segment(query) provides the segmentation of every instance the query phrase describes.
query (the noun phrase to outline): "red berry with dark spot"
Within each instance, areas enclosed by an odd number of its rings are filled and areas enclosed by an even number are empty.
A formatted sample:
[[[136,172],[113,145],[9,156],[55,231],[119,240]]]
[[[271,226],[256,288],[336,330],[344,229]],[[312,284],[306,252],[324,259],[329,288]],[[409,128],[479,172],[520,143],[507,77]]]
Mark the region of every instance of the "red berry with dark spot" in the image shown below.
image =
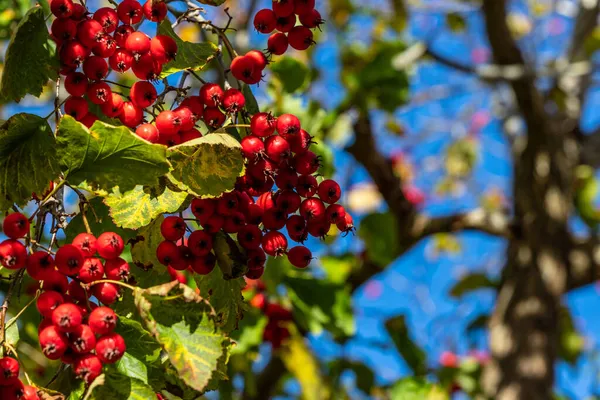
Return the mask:
[[[55,270],[53,270],[48,272],[44,278],[42,286],[42,289],[46,291],[52,290],[56,291],[60,293],[66,293],[68,289],[68,281],[67,277],[63,274]]]
[[[127,39],[129,35],[135,31],[133,27],[130,25],[125,24],[127,25],[122,25],[118,27],[117,28],[113,35],[113,37],[117,45],[121,48],[125,47],[125,44]]]
[[[161,224],[161,233],[163,237],[167,240],[174,241],[181,239],[184,235],[186,231],[187,226],[183,218],[176,216],[170,216],[165,218]]]
[[[65,89],[70,95],[80,97],[84,95],[87,91],[88,83],[88,78],[83,73],[79,72],[70,72],[66,77],[64,83]]]
[[[101,24],[103,28],[106,33],[111,33],[115,31],[119,22],[119,19],[117,13],[114,8],[108,7],[102,7],[97,10],[93,15],[93,19],[97,21]]]
[[[320,183],[318,188],[317,193],[320,199],[325,202],[330,204],[335,203],[340,199],[341,195],[341,189],[338,183],[331,179],[326,179]]]
[[[237,79],[245,82],[251,79],[257,66],[256,62],[253,57],[242,56],[238,56],[233,59],[231,63],[231,72],[233,76]]]
[[[246,225],[238,231],[237,235],[237,239],[239,243],[243,248],[248,249],[257,249],[260,247],[262,238],[262,233],[259,227],[255,225]]]
[[[44,251],[36,251],[29,256],[27,260],[27,273],[34,279],[39,280],[43,280],[48,274],[50,272],[54,270],[55,264],[52,255]]]
[[[150,53],[154,59],[162,64],[164,64],[175,59],[178,49],[175,40],[168,36],[164,35],[157,35],[151,39],[150,48]]]
[[[85,260],[78,274],[79,279],[85,283],[89,283],[103,278],[105,270],[101,260],[97,258],[91,257],[85,258]]]
[[[95,332],[88,325],[82,324],[73,331],[69,333],[68,338],[69,343],[72,350],[77,354],[85,354],[90,352],[94,349],[96,345],[96,341]]]
[[[69,347],[68,340],[65,334],[59,330],[57,326],[51,325],[41,330],[39,337],[39,342],[44,355],[51,360],[57,360],[62,356]]]
[[[307,151],[300,154],[296,154],[293,159],[293,165],[296,170],[299,174],[308,175],[315,173],[319,169],[321,165],[320,161],[320,157],[311,151]]]
[[[213,236],[202,230],[196,230],[189,235],[187,244],[189,248],[193,255],[199,257],[207,255],[212,249],[213,245],[213,241],[212,237]],[[238,239],[239,241],[239,234]]]
[[[141,108],[145,108],[151,106],[156,101],[157,97],[157,92],[155,87],[150,82],[144,81],[138,81],[133,84],[130,90],[130,96],[132,103]]]
[[[299,19],[302,25],[306,27],[311,29],[315,28],[319,28],[319,26],[325,22],[322,18],[320,13],[315,9],[313,9],[305,13],[299,14]]]
[[[166,18],[168,10],[165,1],[158,1],[148,0],[143,6],[143,11],[146,18],[151,21],[156,22],[160,22]]]
[[[143,120],[143,110],[135,105],[131,102],[124,102],[122,108],[120,116],[119,114],[119,119],[123,125],[128,127],[133,128],[140,124]]]
[[[306,13],[314,9],[315,7],[315,0],[294,0],[294,13],[298,15],[301,15]]]
[[[305,50],[313,44],[315,43],[313,39],[313,35],[312,31],[308,28],[304,26],[297,26],[292,28],[288,35],[288,40],[290,46],[297,50]]]
[[[33,386],[29,385],[24,385],[22,391],[21,397],[17,399],[20,400],[40,400],[40,398],[37,393],[37,389]]]
[[[226,118],[225,114],[222,113],[219,108],[215,107],[207,107],[204,111],[203,115],[203,119],[205,123],[209,126],[213,128],[217,128],[221,126],[225,122]]]
[[[141,4],[135,0],[125,0],[117,6],[117,13],[120,20],[125,24],[131,25],[136,24],[142,20],[143,16],[143,12]]]
[[[254,59],[256,66],[259,70],[263,70],[267,65],[268,64],[268,60],[264,53],[260,51],[256,50],[251,50],[246,53],[246,57],[249,57]]]
[[[77,23],[73,20],[69,18],[58,18],[53,21],[51,28],[51,32],[54,38],[60,43],[71,40],[75,38],[77,33]]]
[[[55,256],[55,260],[56,266],[59,272],[63,274],[68,276],[72,276],[78,273],[82,266],[85,260],[85,256],[82,250],[75,246],[71,244],[66,244],[59,248]]]
[[[43,316],[47,318],[51,318],[53,311],[59,306],[64,303],[63,296],[59,293],[55,291],[46,291],[41,294],[36,301],[36,307],[39,313]]]
[[[315,177],[311,175],[300,175],[298,178],[298,183],[296,189],[299,195],[307,198],[311,197],[317,192],[318,186],[317,181]]]
[[[288,141],[290,145],[292,152],[298,154],[306,152],[309,148],[312,143],[314,143],[312,140],[313,137],[305,130],[301,129],[299,134],[290,137]]]
[[[305,268],[309,265],[312,258],[312,253],[307,247],[303,246],[297,246],[290,249],[287,254],[289,260],[291,264],[298,268]]]
[[[219,106],[222,102],[224,97],[224,92],[222,88],[218,84],[210,83],[205,83],[200,89],[199,96],[202,103],[208,107],[215,107]]]
[[[289,43],[287,36],[284,33],[278,32],[271,35],[268,39],[267,48],[270,53],[276,55],[281,55],[285,53],[288,47]]]
[[[70,0],[52,0],[50,3],[50,9],[53,15],[59,18],[67,18],[71,16],[73,12],[73,2]]]
[[[319,220],[325,217],[326,210],[325,206],[321,200],[316,198],[308,198],[303,201],[300,206],[300,215],[306,220],[310,222],[312,220]]]
[[[280,136],[271,136],[266,139],[264,143],[265,151],[267,155],[272,161],[276,163],[280,163],[285,160],[292,156],[290,146],[287,140]]]
[[[175,135],[179,132],[180,128],[180,118],[174,111],[166,110],[159,113],[156,119],[155,123],[158,130],[161,136],[168,136]]]
[[[276,24],[276,28],[279,32],[286,33],[290,32],[294,26],[296,22],[296,16],[294,15],[289,15],[291,16],[282,17],[278,17],[277,20]]]
[[[273,10],[269,9],[263,9],[258,11],[254,18],[253,23],[256,30],[261,33],[265,34],[269,34],[275,29],[277,17]]]
[[[83,62],[90,54],[90,50],[78,41],[74,40],[68,42],[61,46],[60,55],[60,59],[63,64],[69,67],[75,68],[80,66]]]
[[[170,241],[163,241],[157,246],[156,255],[159,262],[164,265],[167,266],[179,259],[179,253],[178,246],[174,243]]]
[[[191,210],[193,214],[197,219],[201,221],[206,220],[215,213],[217,204],[216,205],[216,200],[212,199],[204,199],[194,198],[191,203]]]
[[[116,118],[122,113],[124,101],[121,95],[113,92],[106,103],[100,105],[100,108],[105,115],[110,118]]]
[[[223,105],[227,113],[236,113],[240,111],[244,108],[245,104],[245,100],[244,96],[241,91],[236,89],[232,88],[225,91],[223,101]]]
[[[209,253],[204,256],[196,257],[192,260],[191,265],[192,269],[197,273],[201,275],[206,275],[210,273],[214,268],[216,264],[216,258],[213,253]]]
[[[286,139],[288,139],[299,133],[301,129],[300,121],[295,115],[289,114],[283,114],[277,118],[277,122],[276,126],[278,133]]]
[[[298,176],[295,170],[291,168],[283,168],[279,170],[275,180],[277,187],[283,190],[291,190],[295,189],[298,183]]]
[[[265,154],[265,147],[263,141],[258,137],[250,135],[243,138],[241,142],[242,153],[247,159],[251,160],[255,160],[261,157]]]
[[[249,268],[245,275],[247,279],[251,279],[253,280],[260,279],[264,273],[264,266],[256,266],[258,267],[253,267]]]
[[[192,112],[189,107],[185,106],[181,106],[173,110],[180,121],[180,131],[188,131],[193,129],[195,124],[196,120]]]
[[[104,33],[102,25],[98,21],[91,19],[89,19],[82,22],[78,25],[77,34],[77,38],[82,44],[91,49],[100,41]]]
[[[151,47],[151,39],[145,34],[141,32],[137,31],[130,34],[127,38],[125,44],[125,48],[134,54],[138,54],[141,55],[149,52]]]
[[[106,103],[112,96],[112,91],[108,85],[104,82],[97,82],[92,84],[88,88],[87,95],[91,102],[95,104],[100,105]]]
[[[17,360],[11,357],[4,357],[0,359],[0,386],[8,386],[13,384],[18,381],[19,369],[19,364]]]
[[[51,316],[53,324],[62,332],[74,332],[82,323],[83,319],[83,315],[81,311],[75,304],[71,303],[63,303],[54,309]]]
[[[118,317],[114,311],[108,307],[101,306],[103,307],[98,307],[91,312],[88,321],[88,323],[93,332],[99,335],[105,335],[114,331],[116,326]]]
[[[254,115],[251,120],[251,130],[253,134],[259,137],[266,137],[271,136],[275,132],[277,120],[269,113],[261,112]]]
[[[121,335],[114,333],[110,333],[103,336],[98,339],[95,349],[96,350],[96,354],[102,362],[111,364],[116,362],[122,357],[126,350],[125,342]]]
[[[289,214],[293,213],[297,211],[302,201],[299,195],[295,191],[289,190],[285,190],[287,191],[282,191],[276,194],[275,199],[275,203],[277,208]]]
[[[349,213],[346,213],[343,220],[341,219],[336,222],[337,229],[341,231],[341,232],[346,233],[353,231],[354,229],[353,219]]]
[[[272,3],[272,8],[277,17],[284,17],[289,16],[294,13],[294,6],[295,0],[273,0]]]
[[[73,366],[73,370],[77,378],[84,380],[88,384],[95,380],[102,372],[102,362],[98,356],[93,354],[87,354],[77,359]]]
[[[70,96],[65,102],[64,107],[65,114],[69,115],[76,119],[76,120],[81,121],[85,117],[88,112],[89,106],[85,99],[81,97]]]
[[[27,262],[27,250],[23,244],[17,240],[12,239],[8,239],[0,243],[0,264],[6,268],[16,270],[25,267]]]
[[[104,282],[97,284],[92,287],[92,292],[95,297],[102,303],[106,305],[112,304],[118,299],[119,295],[119,291],[118,286],[114,284],[109,282]]]
[[[256,249],[252,249],[247,251],[248,262],[248,266],[250,269],[263,267],[266,261],[266,255],[264,251],[260,248]],[[258,278],[253,278],[256,279]]]
[[[22,213],[16,212],[10,214],[6,216],[3,222],[2,227],[4,234],[8,237],[12,239],[16,239],[23,238],[29,231],[30,224],[28,219]]]
[[[134,59],[133,54],[129,51],[123,48],[119,48],[110,56],[109,60],[109,64],[112,69],[118,72],[122,73],[130,69],[134,63]]]
[[[106,259],[111,259],[119,257],[123,251],[124,247],[124,242],[120,235],[113,232],[103,232],[97,239],[97,251],[100,256]]]
[[[283,255],[287,249],[287,240],[283,234],[277,231],[270,231],[263,236],[262,241],[262,247],[266,254],[276,257]]]
[[[136,129],[135,133],[140,137],[152,143],[157,143],[159,140],[159,134],[158,130],[154,125],[146,123],[141,125]]]

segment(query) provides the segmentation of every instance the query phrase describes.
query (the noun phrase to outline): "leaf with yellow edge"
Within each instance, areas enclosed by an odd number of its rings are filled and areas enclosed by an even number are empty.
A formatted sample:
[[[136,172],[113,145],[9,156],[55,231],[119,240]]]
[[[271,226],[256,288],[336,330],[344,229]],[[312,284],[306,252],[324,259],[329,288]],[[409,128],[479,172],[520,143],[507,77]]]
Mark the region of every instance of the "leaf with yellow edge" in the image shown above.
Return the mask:
[[[233,189],[237,178],[244,172],[244,163],[239,142],[229,135],[213,133],[173,147],[169,148],[167,155],[172,164],[173,168],[169,175],[170,180],[182,190],[196,196],[202,196],[215,197]]]

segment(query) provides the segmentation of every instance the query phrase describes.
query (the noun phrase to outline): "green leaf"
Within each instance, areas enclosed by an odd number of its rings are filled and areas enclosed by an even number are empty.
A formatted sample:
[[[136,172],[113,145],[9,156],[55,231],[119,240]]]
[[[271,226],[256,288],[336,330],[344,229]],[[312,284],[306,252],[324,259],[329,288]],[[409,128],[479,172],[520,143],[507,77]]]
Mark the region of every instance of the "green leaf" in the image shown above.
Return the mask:
[[[300,276],[296,277],[286,276],[283,281],[287,287],[289,297],[294,307],[294,313],[299,323],[312,332],[317,333],[324,329],[330,331],[335,338],[344,338],[352,335],[355,330],[351,301],[350,289],[345,285],[328,282],[321,279]]]
[[[413,341],[409,334],[405,318],[403,314],[389,319],[385,322],[385,326],[388,333],[391,337],[396,347],[396,348],[415,375],[423,375],[427,373],[426,356],[425,352]]]
[[[559,330],[560,334],[558,350],[558,354],[561,359],[563,359],[573,366],[577,363],[585,348],[585,339],[577,330],[570,312],[568,308],[562,306],[559,312]]]
[[[250,86],[246,84],[243,84],[242,91],[243,94],[245,98],[246,103],[245,107],[248,113],[251,114],[255,114],[259,112],[260,112],[259,106]]]
[[[447,392],[441,388],[421,378],[415,378],[411,377],[409,378],[405,378],[398,381],[393,385],[390,391],[390,399],[415,400],[447,400],[448,396]]]
[[[95,197],[90,200],[85,214],[93,234],[98,235],[104,232],[114,232],[120,235],[125,242],[134,237],[136,234],[133,230],[121,228],[117,226],[109,215],[109,210],[100,197]],[[65,231],[67,241],[70,242],[80,233],[85,231],[85,227],[81,213],[79,213],[70,221]]]
[[[225,0],[198,0],[198,2],[204,4],[214,6],[219,6],[225,2]]]
[[[457,33],[464,32],[467,24],[466,20],[463,15],[455,12],[450,13],[446,14],[446,23],[449,29],[453,32]]]
[[[181,189],[195,196],[218,196],[233,189],[237,178],[243,174],[244,166],[240,145],[231,135],[214,133],[168,149],[168,156],[173,166],[173,170],[169,175],[172,181]]]
[[[159,262],[156,256],[156,250],[158,246],[164,239],[162,236],[160,229],[164,217],[161,215],[150,224],[142,228],[137,231],[137,236],[129,241],[131,245],[131,254],[133,264],[145,271],[136,276],[137,285],[143,287],[153,286],[170,280],[166,267]],[[167,280],[156,281],[158,276]]]
[[[473,273],[465,276],[460,279],[450,290],[450,295],[454,297],[461,297],[466,294],[476,290],[485,289],[495,289],[498,287],[498,283],[490,279],[486,274],[482,273]]]
[[[207,41],[200,43],[192,43],[184,41],[174,32],[171,26],[171,22],[166,18],[158,27],[158,33],[164,35],[168,36],[174,39],[177,45],[177,54],[175,59],[164,65],[159,78],[163,78],[186,69],[197,70],[201,70],[205,68],[209,57],[216,55],[217,47],[211,42]],[[221,3],[223,1],[217,0]],[[204,3],[204,1],[199,2]]]
[[[226,332],[230,332],[236,329],[246,307],[242,293],[242,290],[246,285],[243,277],[228,280],[223,278],[223,274],[220,269],[216,268],[210,273],[206,275],[193,274],[201,295],[208,300],[214,309],[216,314],[216,325]]]
[[[305,400],[320,400],[328,397],[326,387],[322,380],[318,362],[308,347],[305,342],[305,338],[297,334],[290,338],[282,349],[281,353],[282,359],[288,371],[296,378],[302,389],[302,394],[301,398]]]
[[[368,259],[381,267],[385,267],[396,259],[402,250],[397,247],[398,239],[397,224],[394,215],[389,212],[383,213],[374,213],[367,216],[363,219],[358,230],[358,235],[365,243]]]
[[[327,276],[328,280],[334,283],[344,283],[353,270],[357,265],[357,257],[352,253],[346,253],[339,256],[324,256],[319,258],[320,263]]]
[[[90,130],[70,116],[66,116],[61,119],[58,129],[57,139],[60,161],[62,167],[70,183],[77,184],[86,181],[109,192],[113,187],[118,186],[122,192],[133,189],[137,185],[152,185],[157,183],[158,178],[168,172],[169,164],[166,158],[166,149],[163,145],[152,144],[140,138],[124,126],[115,127],[102,122],[96,121]]]
[[[250,351],[257,351],[259,347],[263,342],[263,332],[268,322],[268,318],[260,312],[256,312],[256,310],[252,310],[244,313],[243,318],[239,323],[239,329],[232,332],[232,338],[236,344],[232,350],[232,356],[237,354],[246,356]]]
[[[375,385],[375,375],[372,369],[360,362],[346,359],[335,359],[330,364],[331,374],[337,378],[346,370],[350,370],[354,372],[356,379],[356,386],[365,393],[370,394]]]
[[[189,195],[185,192],[176,192],[171,190],[163,183],[158,185],[150,186],[142,186],[138,185],[134,189],[123,194],[117,189],[107,196],[104,201],[110,208],[110,214],[117,225],[127,228],[136,229],[149,224],[155,218],[161,214],[166,213],[172,213],[180,210]]]
[[[105,374],[104,383],[94,388],[89,397],[90,400],[104,400],[108,399],[131,400],[147,400],[157,398],[154,390],[146,383],[138,379],[124,375],[113,366],[109,366],[106,370]]]
[[[223,279],[228,280],[242,277],[247,271],[247,259],[238,243],[225,233],[217,233],[213,241],[213,250],[216,256],[218,265],[223,274]]]
[[[31,197],[33,192],[40,194],[48,187],[50,181],[58,178],[60,172],[56,152],[56,144],[51,129],[46,120],[31,114],[20,113],[13,116],[0,127],[0,211],[6,210],[14,203],[21,205],[25,204]]]
[[[144,363],[152,363],[160,359],[160,346],[147,330],[146,331],[138,321],[121,316],[120,315],[118,326],[116,330],[121,336],[126,339],[127,347],[127,352],[130,356],[142,361]]]
[[[48,29],[45,22],[43,11],[41,7],[33,7],[19,23],[14,32],[5,55],[5,62],[0,83],[0,102],[20,101],[27,93],[39,97],[49,79],[57,79],[58,62],[55,56],[55,47],[49,39]]]
[[[270,64],[270,68],[275,77],[282,83],[284,92],[292,93],[301,88],[305,83],[309,75],[309,71],[306,65],[294,58],[289,56],[285,56]]]
[[[11,326],[7,328],[5,334],[7,343],[13,346],[13,348],[16,348],[18,341],[19,343],[20,337],[18,324],[18,320],[11,325]]]
[[[481,314],[475,318],[467,325],[466,330],[469,334],[470,333],[476,330],[486,329],[487,326],[489,321],[490,316],[487,314]]]
[[[227,356],[230,342],[217,328],[214,318],[214,312],[207,301],[196,295],[192,289],[174,280],[173,282],[147,289],[137,289],[134,293],[135,303],[147,329],[159,343],[168,356],[171,363],[185,383],[195,390],[201,391],[205,389],[214,373],[218,376],[222,373],[217,370]]]

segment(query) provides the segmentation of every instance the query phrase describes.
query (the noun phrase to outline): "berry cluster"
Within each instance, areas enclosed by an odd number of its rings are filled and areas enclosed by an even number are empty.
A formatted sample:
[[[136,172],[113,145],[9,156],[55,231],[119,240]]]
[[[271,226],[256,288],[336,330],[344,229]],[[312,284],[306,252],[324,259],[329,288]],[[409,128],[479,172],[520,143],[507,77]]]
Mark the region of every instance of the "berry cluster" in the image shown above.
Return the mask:
[[[269,34],[275,30],[280,31],[270,35],[268,42],[268,50],[270,54],[281,55],[286,52],[288,45],[297,50],[305,50],[315,43],[311,29],[318,28],[324,21],[321,17],[320,13],[315,9],[315,0],[273,0],[271,9],[266,8],[259,11],[254,18],[254,26],[257,31],[264,34]],[[301,25],[296,25],[298,19]]]
[[[24,385],[19,378],[19,373],[20,369],[18,361],[11,357],[0,358],[0,399],[5,400],[39,400],[40,398],[37,393],[37,389],[30,385]]]
[[[163,264],[180,271],[188,268],[200,274],[210,273],[215,265],[216,257],[212,252],[214,237],[220,230],[227,234],[236,234],[238,243],[245,251],[244,260],[249,268],[245,276],[255,280],[262,276],[267,255],[276,257],[286,254],[291,264],[299,268],[307,268],[312,258],[311,251],[304,246],[297,246],[288,250],[288,239],[281,231],[285,227],[291,240],[302,244],[309,235],[316,237],[326,237],[332,224],[345,234],[354,229],[352,218],[338,202],[341,196],[340,186],[333,180],[327,179],[319,183],[314,175],[320,167],[320,158],[309,149],[313,139],[301,126],[297,116],[285,114],[276,118],[266,113],[257,113],[252,117],[250,127],[252,134],[241,140],[242,152],[247,162],[245,175],[238,179],[234,190],[215,199],[194,199],[191,204],[191,211],[202,230],[195,230],[188,237],[184,237],[189,228],[183,218],[175,216],[166,217],[160,229],[165,240],[157,247],[157,258]]]
[[[237,56],[232,60],[231,67],[231,73],[235,78],[248,84],[255,84],[260,82],[263,76],[262,72],[266,67],[268,63],[267,57],[261,51],[255,50],[251,50],[244,55]]]
[[[290,337],[290,333],[287,325],[293,318],[290,310],[268,300],[264,292],[266,287],[262,281],[257,280],[255,285],[248,282],[246,289],[253,288],[256,292],[250,301],[250,305],[255,308],[260,309],[269,320],[263,332],[263,341],[271,343],[273,348],[279,348],[286,339]]]
[[[163,1],[148,0],[143,6],[135,0],[124,0],[116,8],[104,7],[91,14],[85,7],[70,0],[51,0],[51,10],[56,17],[51,26],[51,35],[58,45],[61,64],[61,74],[65,75],[64,87],[70,95],[64,103],[65,112],[89,127],[99,118],[90,112],[85,96],[91,102],[100,106],[101,111],[109,118],[119,118],[124,125],[134,128],[143,122],[145,108],[150,106],[156,101],[157,95],[155,87],[149,81],[155,81],[162,71],[163,65],[175,58],[177,51],[177,43],[171,38],[162,34],[151,38],[142,32],[135,31],[133,25],[140,23],[144,17],[153,22],[161,22],[167,16],[167,6]],[[134,87],[129,99],[124,100],[123,95],[112,91],[105,79],[111,69],[119,73],[131,70],[140,81]],[[81,67],[83,72],[77,71]]]
[[[104,232],[96,238],[92,234],[82,233],[76,236],[71,243],[61,246],[54,255],[49,251],[38,251],[28,254],[26,247],[19,239],[25,237],[29,231],[30,222],[22,213],[11,213],[3,220],[3,232],[8,238],[0,244],[0,264],[9,269],[25,268],[30,276],[41,283],[42,292],[37,301],[36,306],[43,319],[38,327],[40,345],[44,354],[51,360],[61,359],[64,363],[73,364],[77,375],[89,382],[101,373],[102,363],[112,363],[120,359],[125,350],[125,343],[121,336],[112,332],[116,324],[117,315],[109,307],[100,307],[89,300],[92,295],[105,306],[115,302],[120,294],[118,286],[110,282],[93,283],[104,278],[115,280],[128,280],[130,270],[128,263],[119,257],[124,249],[123,239],[117,234],[112,232]],[[97,254],[105,260],[97,258]]]

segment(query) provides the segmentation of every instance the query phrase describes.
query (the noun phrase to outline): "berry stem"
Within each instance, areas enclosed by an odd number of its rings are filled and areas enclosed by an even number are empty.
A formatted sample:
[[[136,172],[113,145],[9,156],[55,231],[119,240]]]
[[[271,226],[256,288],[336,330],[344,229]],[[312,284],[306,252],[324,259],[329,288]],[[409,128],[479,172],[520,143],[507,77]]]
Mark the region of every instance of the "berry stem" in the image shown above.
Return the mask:
[[[208,82],[202,78],[196,73],[192,70],[190,69],[185,70],[188,72],[197,79],[203,84],[205,84]]]
[[[117,285],[122,286],[129,289],[133,291],[137,289],[133,286],[123,282],[107,279],[100,279],[102,280],[97,280],[92,282],[88,284],[90,287],[100,283],[111,283]]]
[[[59,104],[56,104],[57,102],[56,100],[55,105],[54,109],[46,116],[44,117],[43,118],[47,120],[48,119],[54,115],[55,115],[55,113],[59,116],[60,111],[60,107],[66,102],[66,99]],[[58,126],[58,117],[57,116],[56,123]]]

